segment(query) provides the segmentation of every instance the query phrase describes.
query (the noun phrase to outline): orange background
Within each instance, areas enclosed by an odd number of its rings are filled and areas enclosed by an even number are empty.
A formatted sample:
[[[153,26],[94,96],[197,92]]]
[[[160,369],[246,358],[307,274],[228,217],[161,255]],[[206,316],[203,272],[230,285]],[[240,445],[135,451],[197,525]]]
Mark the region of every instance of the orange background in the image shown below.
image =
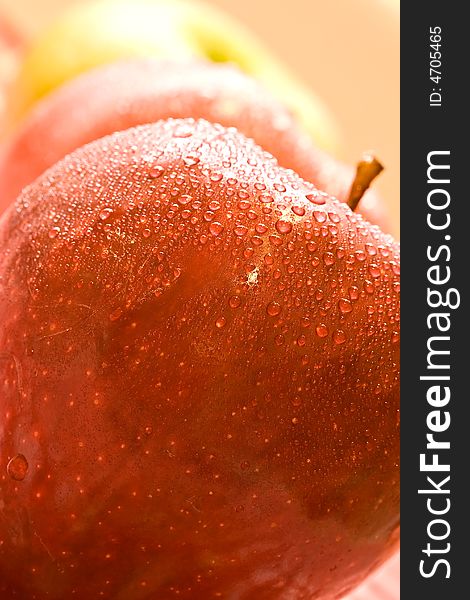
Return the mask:
[[[374,150],[386,169],[375,184],[380,191],[391,212],[393,233],[398,236],[399,228],[399,0],[287,0],[275,2],[271,0],[207,0],[237,17],[247,25],[305,82],[322,98],[335,116],[342,131],[344,141],[339,156],[354,164],[364,150]],[[6,0],[0,0],[0,11],[31,35],[40,30],[51,17],[68,3],[76,3],[82,0]]]

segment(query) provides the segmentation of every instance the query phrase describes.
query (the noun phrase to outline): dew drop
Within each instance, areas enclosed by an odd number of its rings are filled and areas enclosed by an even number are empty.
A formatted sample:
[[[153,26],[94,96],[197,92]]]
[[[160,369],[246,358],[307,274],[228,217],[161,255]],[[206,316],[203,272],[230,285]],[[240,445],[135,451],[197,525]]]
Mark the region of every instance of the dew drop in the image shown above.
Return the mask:
[[[349,300],[345,298],[340,298],[338,305],[341,312],[341,313],[346,314],[351,312],[353,308],[350,300]]]
[[[328,216],[331,222],[332,221],[334,223],[339,223],[341,219],[340,220],[340,216],[336,213],[330,213],[332,212],[328,213]]]
[[[304,207],[296,205],[295,205],[291,207],[292,212],[296,215],[299,216],[304,216],[306,211]]]
[[[228,302],[230,307],[233,309],[240,307],[241,303],[241,298],[237,295],[235,295],[230,297]]]
[[[362,262],[366,259],[366,255],[364,251],[362,250],[356,250],[354,254],[357,261]]]
[[[327,217],[326,213],[321,211],[315,211],[314,210],[313,215],[315,219],[318,223],[323,223],[326,221]]]
[[[192,195],[184,194],[178,198],[178,202],[182,205],[186,205],[192,201],[193,199]]]
[[[283,335],[282,334],[278,334],[275,338],[275,343],[277,346],[281,346],[285,341],[285,339]]]
[[[223,231],[224,227],[221,223],[217,222],[212,222],[209,227],[209,229],[210,233],[214,236],[218,236]]]
[[[304,197],[308,200],[313,203],[318,205],[322,205],[325,204],[325,199],[319,192],[315,192],[315,193],[308,194]]]
[[[267,305],[266,310],[267,314],[270,316],[275,316],[279,315],[282,309],[279,303],[272,301]]]
[[[220,209],[220,203],[216,200],[211,200],[208,206],[208,208],[212,211],[216,211]]]
[[[274,198],[271,195],[267,194],[260,194],[258,197],[259,200],[264,203],[269,203],[274,202]]]
[[[319,324],[316,328],[316,332],[319,337],[322,338],[328,336],[328,327],[324,324]]]
[[[226,318],[222,316],[216,320],[216,327],[220,329],[224,327],[226,324]]]
[[[334,255],[330,252],[325,252],[323,255],[323,260],[326,266],[327,264],[328,266],[334,264],[335,260]]]
[[[199,157],[195,155],[189,154],[184,157],[183,160],[186,166],[190,167],[196,165],[200,162],[200,158]]]
[[[279,246],[282,245],[282,238],[276,235],[270,235],[269,238],[270,242],[275,246]]]
[[[352,301],[357,300],[359,297],[359,288],[356,286],[351,286],[348,291],[349,296]]]
[[[291,232],[292,230],[292,223],[288,221],[282,220],[278,220],[275,225],[275,227],[278,232],[282,234],[286,234]]]
[[[13,480],[18,481],[23,481],[27,473],[29,467],[28,462],[26,458],[23,454],[17,454],[8,462],[7,467],[7,473]]]
[[[193,134],[193,129],[190,127],[186,125],[179,125],[173,132],[173,137],[178,138],[187,138],[192,136]]]
[[[113,209],[108,207],[101,210],[99,214],[99,218],[103,221],[104,221],[109,218],[112,214],[113,213]]]
[[[333,333],[333,340],[337,345],[341,345],[345,342],[347,338],[345,332],[342,330],[335,330]]]
[[[248,229],[246,226],[242,225],[238,225],[234,228],[234,234],[240,237],[247,235]]]
[[[316,251],[318,246],[317,245],[315,242],[311,241],[307,242],[307,250],[310,252],[314,252]]]
[[[370,275],[374,278],[375,278],[379,277],[381,273],[380,269],[377,264],[371,263],[368,268]]]
[[[54,227],[49,231],[48,236],[51,240],[52,239],[56,238],[58,234],[59,234],[61,230],[60,227]]]
[[[300,348],[301,347],[305,346],[306,342],[306,336],[304,335],[300,335],[297,339],[297,344]]]

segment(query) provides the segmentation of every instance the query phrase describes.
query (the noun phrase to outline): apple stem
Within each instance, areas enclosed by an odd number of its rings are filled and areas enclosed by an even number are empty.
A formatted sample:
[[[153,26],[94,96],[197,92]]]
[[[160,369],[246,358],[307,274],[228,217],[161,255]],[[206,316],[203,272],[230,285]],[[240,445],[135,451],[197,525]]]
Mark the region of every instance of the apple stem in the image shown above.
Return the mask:
[[[351,186],[347,203],[351,210],[355,211],[366,190],[368,189],[372,182],[380,173],[384,168],[374,155],[369,153],[365,153],[357,165],[355,177]]]

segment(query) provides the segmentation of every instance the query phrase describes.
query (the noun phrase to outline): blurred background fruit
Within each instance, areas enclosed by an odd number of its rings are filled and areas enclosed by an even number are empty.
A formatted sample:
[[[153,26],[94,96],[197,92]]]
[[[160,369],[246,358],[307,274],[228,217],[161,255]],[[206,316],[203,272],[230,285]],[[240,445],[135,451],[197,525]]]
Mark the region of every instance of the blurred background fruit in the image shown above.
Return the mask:
[[[14,90],[13,117],[22,116],[34,102],[74,76],[98,65],[133,56],[153,56],[159,58],[178,58],[201,57],[217,62],[232,62],[261,81],[290,107],[318,144],[325,149],[335,150],[337,135],[332,117],[323,103],[294,78],[260,41],[241,23],[211,5],[189,0],[97,0],[72,7],[52,22],[36,40],[27,54]]]
[[[354,167],[343,164],[318,148],[284,105],[260,82],[242,72],[235,64],[216,63],[203,59],[164,59],[139,57],[124,59],[96,67],[73,78],[37,101],[16,129],[0,154],[0,212],[15,200],[21,189],[66,155],[85,144],[111,133],[139,125],[169,118],[200,118],[229,127],[235,127],[276,157],[281,166],[292,169],[303,178],[313,183],[320,189],[346,202],[355,176]],[[389,221],[382,199],[371,189],[366,192],[356,211],[388,233]]]
[[[318,93],[332,114],[342,133],[342,141],[335,154],[347,162],[354,164],[365,149],[375,149],[386,168],[375,185],[382,194],[392,215],[392,231],[398,236],[399,226],[399,0],[357,0],[353,2],[338,0],[331,2],[296,0],[274,4],[268,0],[241,0],[235,3],[231,0],[205,0],[210,4],[222,9],[237,18],[264,42],[274,56],[279,56],[293,74],[309,88]],[[7,19],[17,27],[25,38],[32,39],[68,5],[86,4],[85,0],[18,0],[14,4],[7,0],[0,0],[0,21]]]

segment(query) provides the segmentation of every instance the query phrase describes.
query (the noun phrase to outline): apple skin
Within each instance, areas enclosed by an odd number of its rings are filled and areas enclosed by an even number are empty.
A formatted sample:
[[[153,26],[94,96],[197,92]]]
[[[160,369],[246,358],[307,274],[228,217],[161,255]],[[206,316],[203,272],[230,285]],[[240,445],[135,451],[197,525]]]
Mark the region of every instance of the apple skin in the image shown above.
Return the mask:
[[[288,170],[239,132],[203,121],[169,120],[120,132],[86,145],[61,161],[28,187],[1,220],[0,367],[4,421],[0,430],[1,483],[0,558],[0,597],[37,600],[107,598],[126,600],[186,598],[268,599],[333,599],[350,589],[396,548],[399,513],[399,249],[393,239]]]
[[[231,62],[266,85],[269,90],[289,107],[317,145],[333,153],[338,147],[339,134],[334,118],[321,100],[290,74],[287,68],[240,22],[214,6],[200,2],[180,0],[112,0],[86,3],[71,7],[65,11],[35,40],[25,58],[12,94],[10,117],[15,122],[39,99],[75,76],[96,66],[131,57],[150,57],[178,59],[205,58],[215,62]]]
[[[298,125],[289,110],[259,83],[232,65],[216,64],[203,60],[180,61],[176,60],[134,59],[103,66],[86,73],[61,87],[36,105],[30,114],[7,143],[0,155],[0,211],[14,201],[22,188],[67,154],[88,142],[116,131],[166,118],[202,118],[228,126],[234,126],[276,157],[281,166],[293,169],[302,177],[328,193],[346,202],[354,174],[354,169],[338,161],[313,145],[309,137]],[[384,229],[388,230],[388,218],[382,201],[373,190],[368,190],[362,199],[359,210],[368,220]]]

